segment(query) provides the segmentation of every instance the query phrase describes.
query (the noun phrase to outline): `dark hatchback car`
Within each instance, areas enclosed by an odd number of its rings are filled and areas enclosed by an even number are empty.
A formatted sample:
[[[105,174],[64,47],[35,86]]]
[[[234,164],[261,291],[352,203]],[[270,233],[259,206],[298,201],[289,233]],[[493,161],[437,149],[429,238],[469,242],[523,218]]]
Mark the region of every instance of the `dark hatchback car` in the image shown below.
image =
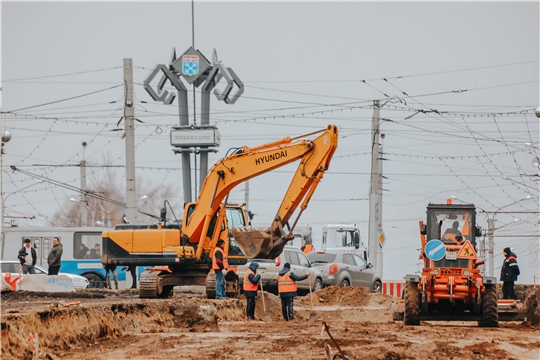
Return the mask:
[[[311,252],[306,255],[312,263],[322,271],[324,286],[338,285],[347,286],[360,286],[380,293],[382,289],[382,281],[380,276],[370,263],[368,263],[358,255],[354,253],[336,252],[329,253],[327,252]]]

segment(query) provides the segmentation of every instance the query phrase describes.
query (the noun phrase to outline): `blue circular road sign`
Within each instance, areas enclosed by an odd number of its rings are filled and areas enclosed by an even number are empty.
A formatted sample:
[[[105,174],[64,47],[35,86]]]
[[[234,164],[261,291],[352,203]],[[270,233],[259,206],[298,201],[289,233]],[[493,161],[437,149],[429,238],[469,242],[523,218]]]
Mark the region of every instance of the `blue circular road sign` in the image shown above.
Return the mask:
[[[440,260],[445,256],[446,252],[446,247],[443,242],[437,239],[433,239],[428,242],[425,247],[425,255],[430,259],[434,261],[438,261]]]

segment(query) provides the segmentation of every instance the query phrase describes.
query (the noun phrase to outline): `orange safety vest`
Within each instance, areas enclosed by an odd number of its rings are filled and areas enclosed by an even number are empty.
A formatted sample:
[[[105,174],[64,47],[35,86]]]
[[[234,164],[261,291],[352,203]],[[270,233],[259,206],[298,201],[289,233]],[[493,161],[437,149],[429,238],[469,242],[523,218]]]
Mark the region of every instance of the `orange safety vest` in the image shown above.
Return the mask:
[[[217,246],[214,250],[212,258],[212,269],[215,270],[220,270],[220,268],[217,263],[217,260],[215,255],[218,250],[221,252],[222,252],[223,262],[224,269],[228,269],[229,267],[228,261],[227,257],[222,249],[218,247]]]
[[[306,244],[302,249],[303,253],[306,254],[307,254],[314,251],[314,248],[312,244]]]
[[[463,227],[461,231],[463,237],[467,237],[469,235],[470,227],[468,216],[468,213],[465,213],[464,216],[464,223]]]
[[[297,292],[297,287],[296,283],[290,276],[290,271],[283,275],[278,277],[278,293],[293,292]]]
[[[249,269],[245,272],[244,278],[243,289],[245,291],[257,291],[258,287],[258,284],[253,284],[249,279],[249,275],[252,274],[255,276],[255,272],[251,269],[247,268]]]

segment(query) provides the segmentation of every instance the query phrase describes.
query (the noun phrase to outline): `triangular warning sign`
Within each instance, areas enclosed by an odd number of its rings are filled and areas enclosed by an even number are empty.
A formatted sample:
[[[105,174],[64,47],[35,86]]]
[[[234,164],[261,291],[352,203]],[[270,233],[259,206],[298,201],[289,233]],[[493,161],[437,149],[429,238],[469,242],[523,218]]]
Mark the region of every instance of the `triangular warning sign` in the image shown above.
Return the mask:
[[[459,251],[457,255],[458,258],[471,259],[477,259],[477,255],[472,245],[468,239],[464,244]]]

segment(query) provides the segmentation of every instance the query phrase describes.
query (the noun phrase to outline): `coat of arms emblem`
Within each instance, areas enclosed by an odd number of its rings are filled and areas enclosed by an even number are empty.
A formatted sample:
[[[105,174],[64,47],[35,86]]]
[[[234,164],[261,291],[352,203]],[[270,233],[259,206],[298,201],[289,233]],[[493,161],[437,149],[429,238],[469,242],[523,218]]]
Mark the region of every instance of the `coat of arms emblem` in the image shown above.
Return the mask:
[[[195,55],[183,55],[182,60],[182,72],[184,75],[191,76],[197,75],[199,72],[199,56]]]

